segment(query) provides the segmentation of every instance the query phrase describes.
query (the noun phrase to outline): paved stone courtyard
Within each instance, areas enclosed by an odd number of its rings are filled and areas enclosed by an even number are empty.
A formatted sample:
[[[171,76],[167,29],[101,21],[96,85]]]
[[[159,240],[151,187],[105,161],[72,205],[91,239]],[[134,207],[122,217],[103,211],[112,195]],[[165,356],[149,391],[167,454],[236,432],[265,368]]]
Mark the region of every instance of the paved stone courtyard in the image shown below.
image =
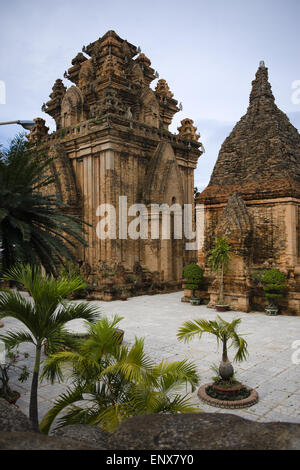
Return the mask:
[[[300,423],[300,364],[293,364],[292,356],[295,351],[292,347],[293,342],[300,339],[300,317],[277,316],[271,317],[261,313],[226,312],[221,315],[229,321],[237,317],[243,318],[238,331],[247,334],[249,357],[248,361],[236,365],[236,376],[245,384],[257,389],[260,398],[259,403],[250,408],[241,410],[225,410],[214,408],[199,401],[196,391],[192,396],[194,401],[204,412],[231,413],[249,419],[266,422],[277,421]],[[145,350],[155,360],[180,360],[186,358],[194,361],[198,365],[201,384],[209,382],[213,374],[210,368],[213,363],[218,364],[221,356],[221,350],[217,348],[216,338],[206,334],[200,340],[196,338],[188,344],[177,340],[176,335],[181,324],[185,321],[201,317],[210,320],[215,319],[217,314],[215,310],[180,302],[183,292],[169,294],[131,298],[124,302],[120,301],[107,302],[97,301],[101,314],[110,317],[117,313],[125,318],[120,323],[120,327],[125,330],[124,342],[131,343],[136,336],[145,338]],[[51,384],[44,382],[39,386],[39,416],[40,420],[53,404],[58,395],[65,390],[66,384]],[[13,389],[20,391],[21,397],[17,403],[20,409],[28,415],[30,393],[31,377],[23,384],[16,380],[17,375],[11,375],[11,384]],[[20,352],[27,352],[31,353],[28,359],[17,363],[20,367],[26,363],[31,371],[33,366],[33,345],[25,344],[20,346]],[[20,326],[19,322],[10,318],[5,318],[1,333]],[[71,329],[84,331],[85,327],[83,321],[72,321]],[[233,350],[229,349],[230,360],[233,356]]]

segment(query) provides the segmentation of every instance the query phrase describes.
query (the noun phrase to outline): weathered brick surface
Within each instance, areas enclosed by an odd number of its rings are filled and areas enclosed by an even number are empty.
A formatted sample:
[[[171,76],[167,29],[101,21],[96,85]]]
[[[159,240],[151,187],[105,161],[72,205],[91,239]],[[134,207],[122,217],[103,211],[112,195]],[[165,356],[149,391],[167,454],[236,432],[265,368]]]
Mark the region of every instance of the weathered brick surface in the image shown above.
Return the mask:
[[[236,125],[222,146],[208,186],[197,198],[197,204],[205,204],[205,229],[204,246],[199,255],[199,263],[205,265],[207,277],[211,274],[208,262],[208,255],[216,236],[225,235],[232,246],[232,257],[229,272],[225,280],[227,300],[232,307],[246,311],[251,309],[253,290],[251,284],[251,273],[258,268],[279,268],[287,275],[289,290],[282,313],[300,314],[299,294],[300,290],[299,225],[300,189],[300,135],[288,118],[276,105],[268,78],[268,70],[262,62],[252,84],[249,106],[247,112]],[[208,288],[211,295],[211,306],[217,299],[217,282],[213,281]],[[260,307],[266,306],[266,301],[261,297]],[[257,295],[254,304],[257,308]]]
[[[149,239],[132,239],[119,231],[119,196],[127,196],[128,208],[133,204],[144,204],[149,209],[151,204],[193,204],[194,174],[198,159],[202,152],[199,137],[191,119],[183,119],[176,135],[168,130],[174,116],[181,109],[164,79],[159,79],[154,90],[149,86],[157,77],[150,60],[133,45],[119,37],[114,31],[109,31],[101,37],[87,46],[72,61],[72,65],[64,75],[73,84],[67,89],[60,78],[56,80],[48,101],[41,108],[55,120],[57,129],[50,136],[42,120],[38,119],[28,138],[56,157],[51,168],[51,174],[55,176],[55,181],[49,191],[59,196],[68,206],[68,211],[79,216],[91,225],[86,228],[87,247],[76,249],[76,257],[86,281],[94,288],[97,297],[105,300],[120,296],[120,289],[127,288],[127,295],[138,295],[147,292],[152,284],[159,282],[165,291],[178,290],[182,275],[182,267],[196,257],[196,252],[185,251],[185,240],[178,240],[172,235],[170,240],[151,239],[149,226]],[[104,215],[97,214],[97,208],[103,204],[111,204],[116,210],[117,231],[110,237],[101,240],[96,231],[97,225]],[[113,290],[106,286],[108,274],[119,291]],[[132,216],[127,216],[126,229],[132,220]],[[136,284],[129,280],[130,275],[136,278]]]

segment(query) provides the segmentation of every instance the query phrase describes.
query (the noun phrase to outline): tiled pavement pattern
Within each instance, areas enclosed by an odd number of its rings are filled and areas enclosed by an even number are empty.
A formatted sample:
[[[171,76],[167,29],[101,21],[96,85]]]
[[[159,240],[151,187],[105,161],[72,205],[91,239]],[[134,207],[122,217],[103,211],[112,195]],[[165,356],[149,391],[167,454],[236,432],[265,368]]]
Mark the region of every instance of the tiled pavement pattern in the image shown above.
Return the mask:
[[[249,359],[245,362],[236,365],[236,376],[245,384],[256,388],[260,397],[259,403],[250,408],[241,410],[227,410],[214,408],[199,401],[196,391],[193,395],[193,400],[204,412],[231,413],[257,421],[279,421],[300,423],[300,364],[293,364],[292,355],[295,351],[292,347],[293,342],[300,339],[300,317],[277,316],[271,317],[261,313],[251,313],[227,312],[220,315],[229,321],[237,317],[243,318],[239,329],[240,333],[246,333],[249,347]],[[176,334],[181,324],[185,321],[201,317],[210,320],[216,318],[217,312],[204,306],[194,306],[180,302],[182,292],[176,293],[132,298],[127,301],[96,302],[102,314],[110,317],[115,314],[123,316],[120,327],[125,330],[124,342],[132,342],[136,336],[145,338],[145,350],[154,359],[180,360],[185,358],[194,360],[198,366],[202,384],[209,382],[213,374],[210,368],[213,363],[219,363],[222,350],[218,350],[215,337],[205,334],[200,341],[197,337],[189,344],[177,341]],[[53,404],[58,395],[65,390],[66,384],[51,384],[42,382],[39,387],[39,418],[41,419],[45,413]],[[13,374],[10,381],[12,388],[21,392],[21,397],[17,403],[21,410],[28,415],[31,377],[24,383],[18,382]],[[20,352],[28,351],[30,355],[26,362],[31,371],[33,364],[33,349],[31,345],[25,344],[20,347]],[[1,333],[9,329],[14,329],[21,325],[15,320],[6,317]],[[82,321],[74,321],[73,330],[85,330]],[[229,349],[229,354],[231,359],[234,351]],[[18,363],[20,367],[24,364],[23,360]]]

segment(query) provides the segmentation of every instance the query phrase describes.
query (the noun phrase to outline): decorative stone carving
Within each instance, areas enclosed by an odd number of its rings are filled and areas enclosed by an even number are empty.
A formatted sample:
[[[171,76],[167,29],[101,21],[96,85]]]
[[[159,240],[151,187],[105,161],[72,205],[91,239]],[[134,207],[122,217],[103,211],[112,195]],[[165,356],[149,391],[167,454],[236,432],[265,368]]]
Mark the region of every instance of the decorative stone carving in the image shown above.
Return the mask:
[[[142,53],[137,57],[136,62],[137,62],[142,65],[148,67],[152,66],[151,65],[151,62],[149,58],[145,56],[146,55]]]
[[[193,120],[187,118],[181,121],[181,126],[177,128],[179,132],[179,136],[185,139],[196,141],[198,141],[201,135],[197,134],[196,135],[197,127],[193,126],[194,122]]]
[[[143,86],[144,86],[145,82],[145,78],[142,70],[140,65],[137,63],[135,63],[132,68],[130,76],[132,82],[138,85]]]
[[[114,74],[120,77],[124,77],[125,75],[120,63],[115,56],[111,55],[106,56],[106,57],[104,62],[100,73],[100,77],[101,79],[105,79],[110,76]]]
[[[141,96],[141,114],[142,120],[145,124],[159,128],[159,105],[155,95],[153,91],[149,88],[145,88]]]
[[[161,79],[159,79],[157,83],[157,85],[155,89],[156,94],[159,95],[161,100],[163,100],[163,98],[167,98],[168,99],[173,97],[173,92],[172,94],[166,81],[167,80]]]
[[[92,81],[94,76],[94,72],[91,58],[90,60],[86,60],[81,64],[78,81],[78,86],[81,87],[88,85]]]
[[[76,125],[82,120],[83,116],[83,97],[81,93],[79,88],[73,86],[68,89],[63,98],[61,106],[61,123],[63,128]]]
[[[48,131],[49,129],[50,128],[45,125],[45,120],[41,118],[36,118],[34,119],[35,125],[30,131],[30,133],[27,137],[30,142],[37,142],[41,140],[44,136],[48,135]]]
[[[246,206],[241,197],[236,193],[230,197],[227,204],[222,213],[215,231],[216,237],[220,237],[225,236],[231,246],[236,253],[242,256],[248,256],[251,248],[253,227],[252,226],[252,221]]]

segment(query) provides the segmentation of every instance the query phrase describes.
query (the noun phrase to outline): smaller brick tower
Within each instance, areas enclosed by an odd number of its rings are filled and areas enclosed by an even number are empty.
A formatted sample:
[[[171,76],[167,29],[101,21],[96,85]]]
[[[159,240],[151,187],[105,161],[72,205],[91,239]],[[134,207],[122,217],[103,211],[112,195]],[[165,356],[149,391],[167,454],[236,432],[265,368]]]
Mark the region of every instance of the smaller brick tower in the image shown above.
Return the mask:
[[[233,253],[230,269],[225,282],[226,299],[232,308],[245,311],[261,308],[265,305],[264,296],[251,284],[251,273],[258,269],[275,267],[284,272],[288,279],[289,292],[283,303],[283,312],[300,315],[300,147],[300,135],[284,113],[277,108],[268,77],[268,70],[262,61],[252,84],[249,106],[247,112],[236,125],[222,146],[208,186],[198,197],[197,204],[204,205],[205,217],[205,229],[203,246],[199,254],[199,263],[205,266],[207,279],[207,293],[212,306],[217,299],[217,287],[209,268],[207,257],[216,236],[225,235],[231,244]]]

